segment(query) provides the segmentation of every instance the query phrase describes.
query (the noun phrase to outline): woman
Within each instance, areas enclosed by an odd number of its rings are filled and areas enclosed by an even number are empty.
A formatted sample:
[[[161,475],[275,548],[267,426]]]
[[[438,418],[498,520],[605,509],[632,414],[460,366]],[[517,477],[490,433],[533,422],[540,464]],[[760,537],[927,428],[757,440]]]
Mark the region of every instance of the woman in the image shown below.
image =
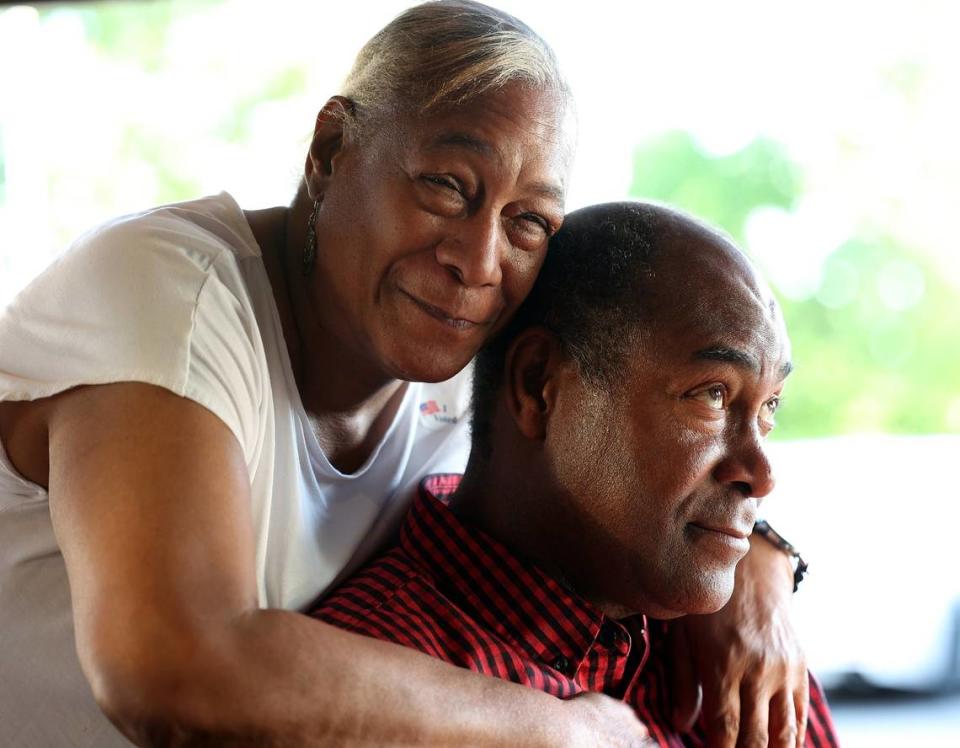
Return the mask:
[[[194,742],[287,744],[438,743],[557,745],[633,744],[644,731],[625,706],[594,696],[560,702],[534,691],[483,678],[403,649],[341,632],[294,613],[359,564],[390,532],[414,483],[427,472],[459,470],[465,461],[464,380],[455,377],[528,292],[562,214],[570,151],[568,94],[551,52],[528,27],[501,12],[464,0],[419,6],[400,16],[363,48],[343,90],[319,112],[301,187],[291,207],[244,213],[227,194],[114,220],[87,235],[16,299],[0,321],[0,566],[0,735],[6,745],[126,745],[107,720],[137,744]],[[785,690],[779,684],[758,695],[758,704]],[[736,625],[722,643],[753,634]],[[723,673],[739,696],[737,668]],[[780,611],[779,593],[760,597]],[[716,651],[701,633],[697,651]]]

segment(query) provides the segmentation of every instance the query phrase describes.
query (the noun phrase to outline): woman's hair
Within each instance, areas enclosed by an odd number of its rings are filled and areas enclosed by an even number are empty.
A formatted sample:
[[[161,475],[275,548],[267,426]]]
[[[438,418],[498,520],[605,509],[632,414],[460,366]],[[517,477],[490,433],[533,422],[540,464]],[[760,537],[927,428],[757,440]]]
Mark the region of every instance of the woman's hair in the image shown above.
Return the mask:
[[[354,103],[354,116],[360,123],[400,114],[423,114],[433,109],[462,104],[479,95],[517,80],[542,89],[552,89],[565,101],[569,99],[569,90],[561,75],[555,55],[546,42],[523,22],[504,12],[472,0],[435,0],[405,10],[365,44],[343,85],[343,95]]]

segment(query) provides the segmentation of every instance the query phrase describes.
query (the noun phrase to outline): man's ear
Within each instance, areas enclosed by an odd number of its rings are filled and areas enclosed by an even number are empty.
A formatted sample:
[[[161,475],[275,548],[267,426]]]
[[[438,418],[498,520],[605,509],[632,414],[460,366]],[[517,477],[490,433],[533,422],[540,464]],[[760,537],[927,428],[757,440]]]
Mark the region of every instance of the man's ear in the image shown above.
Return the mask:
[[[566,360],[559,340],[555,334],[543,327],[535,326],[525,330],[517,336],[508,349],[505,362],[505,376],[507,388],[507,402],[508,408],[520,432],[527,438],[533,440],[544,440],[546,433],[547,424],[554,411],[559,380],[558,376],[560,365]]]
[[[311,201],[321,199],[334,172],[335,157],[343,149],[346,120],[353,116],[353,102],[341,96],[334,96],[328,100],[317,116],[313,136],[306,160],[304,174],[307,190]]]

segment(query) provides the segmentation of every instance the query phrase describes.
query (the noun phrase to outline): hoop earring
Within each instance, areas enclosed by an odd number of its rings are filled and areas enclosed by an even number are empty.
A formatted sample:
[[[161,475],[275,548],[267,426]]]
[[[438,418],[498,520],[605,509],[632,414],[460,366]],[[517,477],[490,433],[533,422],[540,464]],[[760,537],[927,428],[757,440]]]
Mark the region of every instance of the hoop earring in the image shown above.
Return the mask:
[[[302,260],[302,271],[304,276],[309,276],[312,272],[316,259],[316,223],[318,219],[319,211],[322,199],[318,198],[314,202],[307,228],[306,239]]]

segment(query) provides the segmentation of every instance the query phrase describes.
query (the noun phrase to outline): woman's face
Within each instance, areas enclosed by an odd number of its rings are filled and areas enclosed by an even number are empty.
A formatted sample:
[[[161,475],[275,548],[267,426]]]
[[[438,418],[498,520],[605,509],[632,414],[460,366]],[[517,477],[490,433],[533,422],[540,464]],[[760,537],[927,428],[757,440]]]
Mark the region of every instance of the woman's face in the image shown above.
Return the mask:
[[[530,290],[545,255],[548,239],[561,225],[571,146],[569,133],[565,131],[566,105],[555,95],[517,84],[478,98],[465,106],[386,126],[372,125],[360,138],[345,135],[321,184],[322,203],[317,224],[317,266],[311,282],[312,306],[322,327],[354,361],[358,360],[391,377],[416,381],[439,381],[454,375],[468,363],[486,339],[503,325]]]

